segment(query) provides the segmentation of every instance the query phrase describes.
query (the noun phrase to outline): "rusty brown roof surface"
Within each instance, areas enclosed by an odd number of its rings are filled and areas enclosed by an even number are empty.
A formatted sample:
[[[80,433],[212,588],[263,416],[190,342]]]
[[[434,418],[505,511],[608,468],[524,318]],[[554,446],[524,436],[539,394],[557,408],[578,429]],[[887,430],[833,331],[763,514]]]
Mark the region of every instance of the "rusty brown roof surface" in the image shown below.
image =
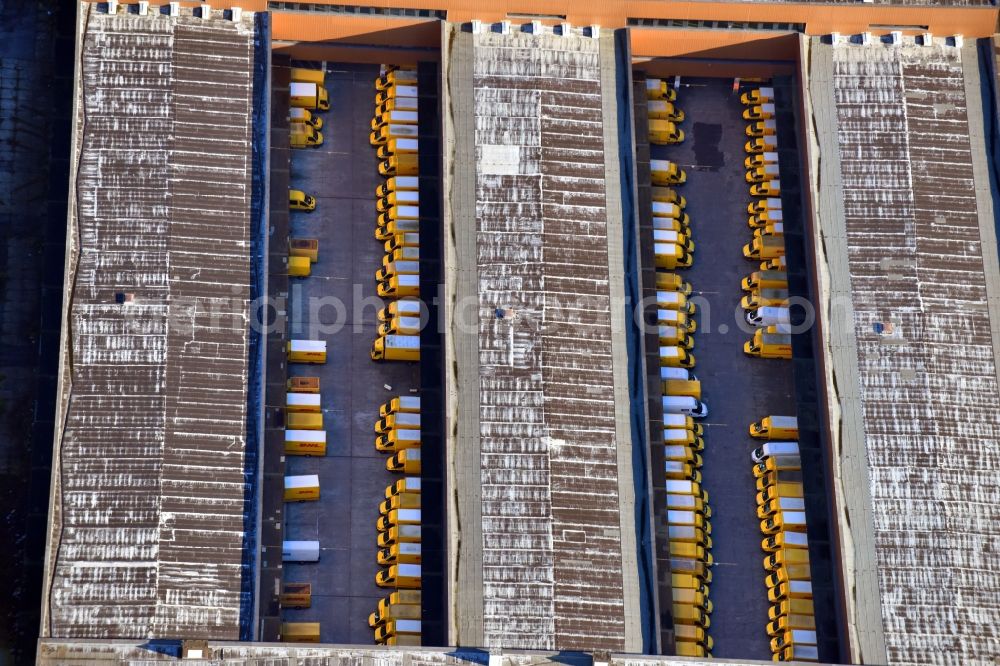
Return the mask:
[[[835,48],[834,69],[849,265],[874,522],[883,629],[890,664],[971,663],[1000,654],[1000,549],[996,548],[1000,511],[1000,403],[995,352],[989,316],[961,51],[943,47],[852,47]]]
[[[479,335],[483,561],[484,636],[486,645],[540,649],[621,648],[624,644],[623,595],[608,271],[608,250],[601,92],[598,39],[488,33],[475,35],[474,78],[477,164],[476,188],[480,321]]]
[[[83,3],[75,165],[70,226],[68,327],[64,334],[62,428],[57,433],[44,634],[59,637],[238,637],[243,516],[250,210],[252,15],[235,24],[216,11],[211,19],[127,14],[109,15],[96,4]],[[117,304],[116,294],[134,294],[133,303]]]

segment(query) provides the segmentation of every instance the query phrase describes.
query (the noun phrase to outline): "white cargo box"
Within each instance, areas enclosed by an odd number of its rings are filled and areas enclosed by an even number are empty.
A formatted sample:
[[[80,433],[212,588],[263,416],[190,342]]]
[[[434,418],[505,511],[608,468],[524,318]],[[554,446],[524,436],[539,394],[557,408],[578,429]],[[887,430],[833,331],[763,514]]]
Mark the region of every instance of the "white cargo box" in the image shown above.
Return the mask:
[[[282,554],[282,558],[283,562],[318,562],[320,555],[320,548],[319,541],[283,541]]]
[[[288,392],[286,395],[286,407],[306,407],[319,409],[321,405],[321,396],[317,393],[308,393]]]
[[[326,341],[316,340],[291,340],[289,344],[292,352],[307,353],[319,352],[326,353],[327,349]]]

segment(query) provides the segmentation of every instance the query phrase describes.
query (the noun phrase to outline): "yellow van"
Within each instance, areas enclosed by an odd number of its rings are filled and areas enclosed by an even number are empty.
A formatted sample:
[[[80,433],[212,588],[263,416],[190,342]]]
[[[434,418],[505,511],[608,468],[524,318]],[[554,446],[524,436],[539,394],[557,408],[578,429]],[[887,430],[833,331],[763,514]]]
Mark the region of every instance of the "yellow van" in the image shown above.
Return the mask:
[[[808,549],[808,538],[805,533],[797,532],[783,532],[764,538],[761,543],[762,551],[773,552],[785,548],[791,548]]]
[[[703,594],[707,595],[709,589],[704,580],[699,577],[686,573],[671,573],[671,577],[672,587],[676,589],[690,589],[702,592]]]
[[[762,505],[771,500],[777,497],[803,497],[803,488],[802,483],[790,482],[780,482],[766,486],[764,490],[758,492],[756,498],[758,506]],[[766,479],[767,477],[758,478],[758,483]]]
[[[679,444],[689,446],[697,452],[704,451],[704,441],[702,437],[696,435],[690,430],[678,428],[665,428],[663,432],[664,444],[673,445]]]
[[[692,558],[676,557],[671,557],[669,563],[671,572],[678,573],[689,574],[701,579],[707,584],[710,584],[712,580],[712,572],[709,564],[702,560]]]
[[[674,326],[658,326],[658,338],[661,345],[674,345],[682,347],[687,350],[693,349],[694,343],[694,339],[685,329]]]
[[[391,510],[387,515],[380,515],[376,522],[376,529],[383,532],[389,530],[392,526],[409,525],[421,525],[421,510],[418,508],[402,508]]]
[[[741,307],[746,310],[750,310],[768,306],[788,306],[789,294],[787,289],[761,289],[752,291],[741,298]]]
[[[381,452],[396,452],[405,449],[419,448],[421,445],[421,431],[418,429],[395,429],[386,433],[377,436],[375,440],[375,449]]]
[[[405,635],[413,637],[420,638],[421,634],[421,624],[420,620],[400,619],[396,620],[390,620],[376,628],[374,637],[377,644],[387,644],[390,639]]]
[[[770,643],[771,650],[775,654],[779,654],[785,649],[793,647],[807,646],[816,646],[816,642],[817,638],[815,630],[803,629],[789,629],[771,638]]]
[[[413,153],[402,153],[400,154],[395,154],[379,162],[378,168],[380,175],[385,177],[398,176],[419,176],[419,160],[417,154]]]
[[[760,521],[760,528],[763,535],[770,535],[782,532],[789,532],[794,531],[805,532],[807,528],[805,513],[802,511],[779,511]]]
[[[421,477],[405,477],[395,481],[386,487],[384,497],[387,499],[394,495],[406,492],[413,493],[417,493],[421,492]]]
[[[384,516],[397,509],[417,509],[421,508],[421,493],[401,493],[386,499],[379,504],[379,508],[380,514]],[[388,529],[389,524],[379,524],[379,529],[382,530]]]
[[[668,525],[689,526],[696,527],[704,531],[706,535],[710,535],[712,531],[711,524],[707,518],[702,513],[691,510],[667,510],[666,521]]]
[[[769,327],[765,328],[756,328],[753,337],[744,343],[744,353],[750,356],[762,358],[791,359],[792,355],[791,334],[775,332],[777,327]]]
[[[681,293],[687,296],[691,294],[692,290],[691,284],[674,272],[656,271],[655,277],[657,290],[676,291]]]
[[[688,604],[683,604],[673,603],[673,617],[675,624],[692,624],[707,629],[710,627],[710,620],[708,614],[701,608]]]
[[[783,271],[771,270],[760,270],[752,273],[742,281],[741,286],[744,291],[753,291],[759,289],[788,289],[787,273]]]
[[[693,255],[685,248],[681,244],[675,243],[654,243],[654,251],[655,267],[670,270],[674,269],[690,267],[693,262]]]
[[[675,122],[669,120],[652,118],[648,120],[648,137],[649,143],[657,145],[666,145],[679,143],[684,141],[685,133],[679,128]]]
[[[774,118],[775,108],[773,103],[766,103],[764,104],[752,105],[745,109],[744,110],[742,115],[744,120],[762,120]]]
[[[686,182],[686,173],[677,164],[667,160],[662,160],[655,159],[650,160],[651,178],[652,185],[657,186],[674,185]]]
[[[651,195],[652,201],[667,203],[674,203],[682,208],[686,208],[686,199],[674,189],[669,187],[663,187],[655,186],[651,188]]]
[[[676,345],[665,345],[660,347],[660,365],[668,367],[693,368],[696,363],[695,356],[685,349]]]
[[[790,472],[799,471],[801,467],[800,459],[798,455],[781,455],[777,456],[772,456],[759,463],[754,464],[753,468],[753,475],[755,479],[761,479],[770,472]]]
[[[711,507],[698,496],[669,493],[666,496],[666,505],[667,509],[689,510],[699,512],[709,520],[712,515]]]
[[[767,555],[763,559],[763,565],[766,570],[773,571],[781,567],[791,565],[807,565],[810,563],[808,550],[803,548],[783,548]]]
[[[789,629],[808,629],[815,630],[815,617],[810,614],[793,614],[780,617],[766,624],[766,629],[769,636],[776,636]]]
[[[819,662],[818,646],[814,645],[792,645],[785,648],[779,653],[773,655],[773,660],[781,662]]]
[[[781,191],[780,182],[779,180],[770,180],[752,185],[750,189],[750,195],[757,197],[775,197],[780,196]]]
[[[748,124],[745,131],[746,136],[753,138],[758,138],[768,136],[774,136],[776,133],[776,124],[774,120],[761,120],[759,121]]]
[[[809,599],[791,598],[793,599],[786,599],[770,607],[768,616],[771,621],[790,615],[804,615],[815,616],[813,601]]]
[[[292,122],[290,129],[290,144],[292,148],[316,148],[321,146],[324,141],[323,134],[315,129],[310,125],[304,123]]]
[[[757,517],[762,520],[779,512],[793,511],[804,512],[804,499],[791,497],[778,497],[762,504],[757,507]]]
[[[706,550],[702,544],[690,542],[671,541],[669,545],[670,553],[671,558],[680,558],[691,559],[704,562],[710,566],[713,562],[712,555]]]
[[[685,604],[689,604],[703,609],[706,613],[711,614],[714,609],[714,605],[705,593],[693,589],[673,587],[672,590],[672,596],[674,603]]]
[[[409,564],[397,564],[382,570],[377,573],[375,579],[376,584],[380,587],[394,587],[402,589],[421,589],[421,565]]]
[[[703,463],[702,457],[691,448],[683,445],[668,445],[664,447],[664,459],[684,462],[692,465],[697,468],[702,467]]]
[[[315,210],[316,204],[316,198],[299,190],[289,189],[289,207],[291,211],[298,211],[311,212]]]
[[[421,543],[422,539],[422,525],[404,524],[402,525],[393,525],[387,530],[378,533],[377,544],[379,548],[385,548],[397,543]]]
[[[799,581],[793,580],[768,590],[768,602],[775,603],[787,598],[805,598],[812,599],[812,589],[810,581]]]
[[[753,239],[743,247],[743,254],[745,258],[753,260],[764,260],[784,255],[785,251],[785,247],[783,237],[771,236],[758,236]]]
[[[701,545],[707,550],[711,550],[712,546],[712,539],[702,529],[689,525],[672,525],[668,524],[667,529],[668,537],[671,542],[684,543],[693,543]]]
[[[797,440],[799,433],[796,416],[772,416],[765,417],[759,421],[754,423],[749,426],[749,432],[750,436],[758,439],[771,440]]]
[[[375,613],[382,614],[388,613],[389,606],[400,604],[411,605],[421,605],[422,601],[422,594],[420,590],[406,589],[394,591],[385,597],[379,600]]]
[[[765,577],[765,585],[770,588],[792,580],[811,580],[811,570],[809,565],[789,565],[778,569]]]
[[[694,317],[690,317],[687,313],[676,310],[657,308],[657,325],[663,325],[676,326],[684,329],[689,333],[694,333],[697,329],[697,323]]]
[[[701,482],[701,474],[694,466],[684,463],[678,461],[666,460],[664,464],[665,466],[665,475],[667,479],[688,479],[700,484]]]
[[[412,448],[401,450],[388,459],[386,463],[386,469],[391,472],[398,472],[408,474],[421,474],[420,448]]]
[[[697,642],[677,641],[675,644],[675,652],[678,656],[706,658],[712,658],[711,654],[705,646]],[[685,626],[678,623],[675,628]]]
[[[321,130],[323,126],[323,120],[317,115],[313,115],[307,108],[291,107],[289,110],[289,120],[293,123],[304,123],[309,125],[316,130]]]
[[[386,566],[397,563],[414,564],[421,564],[421,544],[419,543],[396,543],[381,549],[377,553],[377,561],[379,565]]]
[[[755,486],[758,491],[762,491],[775,485],[791,483],[798,484],[802,484],[802,475],[800,470],[788,469],[778,469],[778,470],[767,472],[755,480]],[[795,494],[782,496],[797,497],[801,497],[801,495]]]
[[[421,615],[421,606],[419,603],[413,604],[391,604],[387,604],[383,612],[378,606],[375,611],[369,615],[368,622],[370,627],[374,629],[379,625],[389,620],[404,619],[420,619]],[[402,592],[414,592],[411,590],[405,590]],[[381,608],[381,600],[379,605]]]
[[[700,627],[693,625],[675,624],[674,629],[675,642],[680,643],[697,644],[704,647],[704,649],[709,650],[713,649],[714,643],[711,637]],[[684,655],[687,656],[705,656],[703,655]],[[682,653],[678,652],[679,656]]]

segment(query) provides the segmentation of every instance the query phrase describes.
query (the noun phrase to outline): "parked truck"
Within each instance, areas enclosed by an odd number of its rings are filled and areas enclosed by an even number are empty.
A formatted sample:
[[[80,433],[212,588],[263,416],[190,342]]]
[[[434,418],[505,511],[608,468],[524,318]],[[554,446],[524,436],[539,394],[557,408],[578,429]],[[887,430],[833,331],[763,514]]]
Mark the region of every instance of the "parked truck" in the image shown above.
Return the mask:
[[[420,336],[404,335],[379,336],[373,343],[370,356],[374,360],[420,361]]]
[[[298,82],[294,81],[290,83],[290,106],[312,110],[325,111],[329,110],[329,98],[326,89],[321,85],[311,82]]]

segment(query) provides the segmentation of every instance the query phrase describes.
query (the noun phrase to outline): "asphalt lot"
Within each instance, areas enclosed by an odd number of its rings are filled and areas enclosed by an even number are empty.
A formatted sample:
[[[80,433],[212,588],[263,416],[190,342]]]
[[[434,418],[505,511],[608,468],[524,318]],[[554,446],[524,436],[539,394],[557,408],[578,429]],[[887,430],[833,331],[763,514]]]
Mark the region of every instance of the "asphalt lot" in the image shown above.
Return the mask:
[[[321,621],[321,643],[373,644],[374,640],[366,619],[382,596],[390,592],[375,586],[377,504],[383,500],[385,487],[399,476],[385,471],[386,456],[374,450],[374,426],[380,405],[395,395],[406,395],[419,385],[418,364],[393,362],[374,363],[368,354],[376,333],[377,299],[374,276],[383,259],[382,243],[375,239],[375,188],[382,182],[369,138],[378,66],[328,64],[326,82],[332,109],[322,115],[324,146],[293,151],[291,185],[318,198],[314,213],[292,213],[291,228],[294,236],[320,239],[319,259],[308,278],[293,281],[289,311],[290,337],[327,340],[328,362],[321,366],[292,365],[290,375],[319,376],[328,446],[326,458],[288,457],[287,474],[319,474],[322,500],[286,506],[286,540],[320,540],[321,558],[318,564],[289,564],[285,566],[285,581],[313,583],[312,609],[283,611],[285,621]],[[309,324],[330,325],[330,331],[309,332]]]
[[[712,509],[714,572],[709,595],[714,604],[710,633],[715,642],[714,657],[770,660],[771,655],[765,630],[768,609],[754,487],[749,452],[758,445],[746,432],[750,423],[768,414],[795,414],[791,361],[749,358],[742,351],[743,342],[751,336],[738,328],[736,317],[742,292],[739,280],[760,266],[743,258],[741,249],[751,238],[746,209],[750,199],[743,165],[746,122],[741,117],[743,107],[732,90],[732,79],[686,79],[678,92],[677,105],[685,111],[685,142],[674,146],[651,146],[653,159],[672,159],[688,172],[687,183],[677,189],[686,198],[695,250],[694,265],[683,273],[707,304],[699,313],[694,352],[697,362],[694,372],[702,382],[703,399],[711,411],[705,420],[704,487],[708,492]]]

